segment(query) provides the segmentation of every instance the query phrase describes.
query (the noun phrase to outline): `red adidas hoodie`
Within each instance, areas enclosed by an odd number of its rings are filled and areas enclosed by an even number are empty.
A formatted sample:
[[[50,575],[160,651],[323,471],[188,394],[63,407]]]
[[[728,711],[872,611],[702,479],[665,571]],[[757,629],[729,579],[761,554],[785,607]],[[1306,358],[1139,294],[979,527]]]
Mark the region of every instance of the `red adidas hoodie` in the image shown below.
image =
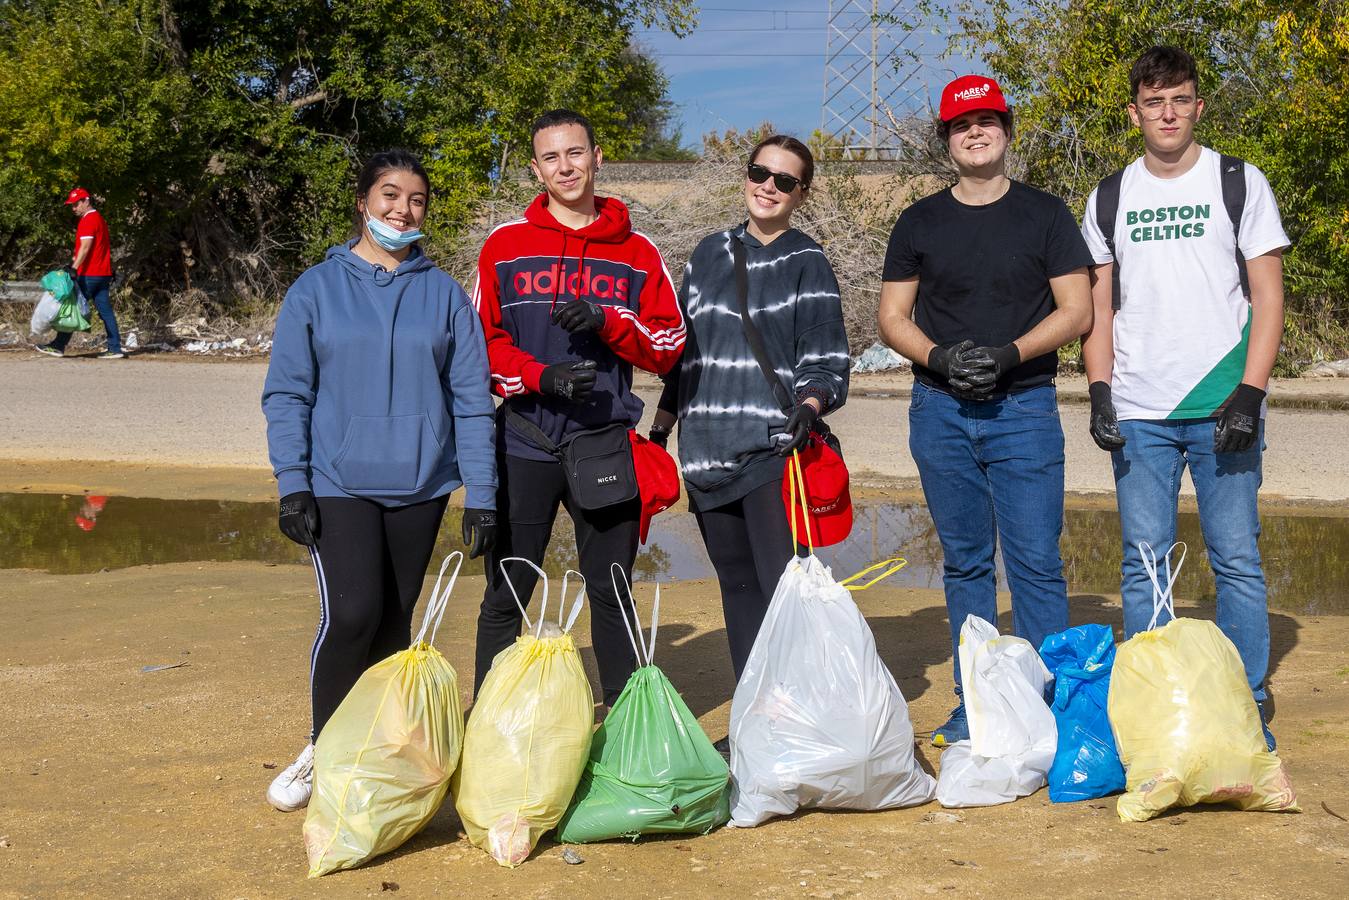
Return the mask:
[[[484,326],[493,389],[558,444],[577,432],[619,422],[636,426],[644,406],[631,390],[633,366],[664,375],[680,357],[685,339],[685,326],[669,273],[651,240],[632,230],[627,208],[615,198],[595,197],[598,219],[580,230],[563,226],[549,213],[547,193],[539,194],[527,209],[524,218],[498,226],[488,237],[481,252],[472,298]],[[574,404],[538,393],[542,369],[554,363],[588,359],[597,362],[597,387],[584,404]],[[599,332],[572,334],[550,320],[554,308],[580,296],[602,307],[606,318]],[[499,447],[510,455],[547,461],[553,458],[508,428],[499,430]]]

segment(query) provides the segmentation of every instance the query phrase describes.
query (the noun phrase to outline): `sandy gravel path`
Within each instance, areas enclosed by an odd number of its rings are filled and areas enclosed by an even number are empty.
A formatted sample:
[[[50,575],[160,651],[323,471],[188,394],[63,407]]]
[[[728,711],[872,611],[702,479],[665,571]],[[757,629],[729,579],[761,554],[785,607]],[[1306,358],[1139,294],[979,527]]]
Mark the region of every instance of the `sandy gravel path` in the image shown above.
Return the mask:
[[[114,362],[85,359],[56,360],[22,351],[0,353],[0,490],[58,490],[77,480],[69,473],[99,467],[108,490],[164,496],[219,496],[215,482],[246,482],[249,494],[267,494],[265,423],[258,404],[266,361],[205,361],[150,356]],[[1270,414],[1265,465],[1265,496],[1335,504],[1349,501],[1349,412],[1278,407]],[[913,487],[917,472],[907,448],[907,376],[870,376],[854,380],[853,399],[831,421],[843,439],[849,462],[860,484]],[[1067,442],[1066,488],[1077,494],[1114,492],[1108,456],[1095,447],[1087,433],[1087,405],[1072,401],[1086,392],[1081,378],[1061,381],[1061,414]],[[1275,385],[1275,397],[1349,401],[1349,380],[1293,380]],[[156,467],[153,485],[127,476],[126,467]],[[639,389],[651,408],[657,392],[649,379]],[[202,472],[204,468],[240,470],[229,477]],[[166,479],[162,467],[181,471]],[[1187,478],[1183,493],[1193,492]]]

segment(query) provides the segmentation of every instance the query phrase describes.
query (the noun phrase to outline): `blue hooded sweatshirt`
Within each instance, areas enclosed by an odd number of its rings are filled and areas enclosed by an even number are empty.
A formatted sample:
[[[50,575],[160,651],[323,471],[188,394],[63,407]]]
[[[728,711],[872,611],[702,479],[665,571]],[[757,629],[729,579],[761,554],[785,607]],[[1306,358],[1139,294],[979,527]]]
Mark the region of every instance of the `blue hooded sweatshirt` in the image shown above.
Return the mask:
[[[281,496],[310,489],[318,497],[363,497],[387,506],[409,505],[444,495],[465,484],[465,507],[495,510],[496,483],[494,417],[485,344],[479,319],[460,284],[431,263],[417,247],[392,273],[353,254],[354,242],[329,249],[324,261],[302,273],[287,293],[277,320],[262,400],[270,457]]]

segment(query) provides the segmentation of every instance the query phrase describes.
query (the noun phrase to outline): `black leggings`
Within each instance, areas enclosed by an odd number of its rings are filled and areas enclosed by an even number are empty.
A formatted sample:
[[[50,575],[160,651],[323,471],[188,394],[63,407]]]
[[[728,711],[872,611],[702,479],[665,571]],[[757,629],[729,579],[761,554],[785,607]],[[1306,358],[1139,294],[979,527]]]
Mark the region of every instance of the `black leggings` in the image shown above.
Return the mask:
[[[592,639],[605,704],[613,704],[636,667],[636,660],[622,616],[627,612],[626,599],[621,607],[611,584],[610,564],[619,563],[630,582],[638,548],[640,503],[637,499],[597,511],[581,511],[570,496],[562,464],[499,455],[497,504],[499,523],[496,546],[486,559],[487,586],[479,614],[476,650],[475,695],[481,687],[496,655],[517,640],[523,619],[499,566],[500,560],[515,556],[543,565],[559,505],[565,506],[574,523],[580,571],[586,580],[586,593],[590,606]],[[509,575],[522,603],[527,605],[538,578],[532,569],[520,563],[508,564]],[[549,618],[556,621],[558,584],[550,579]]]
[[[320,525],[317,545],[311,550],[321,604],[321,617],[311,655],[312,740],[317,739],[323,727],[362,673],[371,665],[409,647],[411,622],[448,499],[442,497],[405,507],[385,507],[371,501],[352,498],[318,498]]]
[[[726,630],[735,677],[739,680],[778,582],[794,550],[790,528],[781,497],[783,482],[779,479],[755,489],[739,500],[708,510],[693,509],[720,586]]]

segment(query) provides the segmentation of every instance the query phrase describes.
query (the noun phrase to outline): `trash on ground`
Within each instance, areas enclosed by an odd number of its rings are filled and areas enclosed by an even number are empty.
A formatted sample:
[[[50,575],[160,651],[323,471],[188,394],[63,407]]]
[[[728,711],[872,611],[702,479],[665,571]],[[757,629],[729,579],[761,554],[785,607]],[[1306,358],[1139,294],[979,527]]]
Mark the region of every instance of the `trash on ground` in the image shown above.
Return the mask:
[[[851,369],[853,373],[870,373],[910,368],[910,362],[890,348],[877,342],[854,358]]]

